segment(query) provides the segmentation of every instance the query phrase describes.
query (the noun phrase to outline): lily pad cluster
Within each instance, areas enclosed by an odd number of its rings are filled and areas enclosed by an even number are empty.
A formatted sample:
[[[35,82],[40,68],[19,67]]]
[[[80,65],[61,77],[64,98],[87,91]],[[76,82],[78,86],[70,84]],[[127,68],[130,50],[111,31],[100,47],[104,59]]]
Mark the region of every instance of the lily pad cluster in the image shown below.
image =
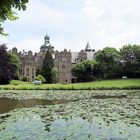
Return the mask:
[[[46,140],[44,139],[55,140],[102,140],[106,140],[117,139],[121,140],[125,139],[134,140],[140,140],[140,109],[140,92],[138,91],[74,91],[48,91],[38,91],[38,95],[35,93],[22,93],[22,95],[29,97],[24,99],[35,98],[46,99],[53,100],[64,99],[69,101],[61,104],[45,105],[36,105],[35,107],[27,108],[18,108],[6,113],[0,114],[0,139],[4,140],[11,139],[19,139],[23,140],[30,139],[39,139]],[[12,98],[21,100],[23,97],[18,94],[20,98],[16,98],[15,94],[12,95],[12,92],[7,94],[11,94]],[[5,94],[1,93],[1,98]]]

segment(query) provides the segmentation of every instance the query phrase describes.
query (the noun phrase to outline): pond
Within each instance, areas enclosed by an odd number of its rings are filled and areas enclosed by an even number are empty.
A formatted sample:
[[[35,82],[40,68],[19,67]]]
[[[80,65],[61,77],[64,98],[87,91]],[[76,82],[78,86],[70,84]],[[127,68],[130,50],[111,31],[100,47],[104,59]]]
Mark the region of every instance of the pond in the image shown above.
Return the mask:
[[[138,89],[137,91],[115,90],[114,91],[108,90],[95,91],[89,90],[76,91],[71,91],[0,91],[0,140],[59,140],[140,140],[140,92]]]

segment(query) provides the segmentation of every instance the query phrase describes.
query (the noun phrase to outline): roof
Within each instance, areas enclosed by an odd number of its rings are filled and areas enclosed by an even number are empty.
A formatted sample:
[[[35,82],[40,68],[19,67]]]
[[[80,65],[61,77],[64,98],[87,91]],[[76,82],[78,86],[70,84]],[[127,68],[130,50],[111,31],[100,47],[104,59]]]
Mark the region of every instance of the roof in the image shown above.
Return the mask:
[[[87,50],[91,50],[91,48],[89,43],[88,41],[85,49],[85,52]]]

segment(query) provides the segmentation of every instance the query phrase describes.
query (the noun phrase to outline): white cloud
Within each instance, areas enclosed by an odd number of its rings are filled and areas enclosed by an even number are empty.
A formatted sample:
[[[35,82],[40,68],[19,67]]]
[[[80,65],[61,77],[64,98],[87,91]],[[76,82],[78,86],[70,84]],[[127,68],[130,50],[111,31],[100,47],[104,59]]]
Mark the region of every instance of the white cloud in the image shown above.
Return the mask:
[[[34,24],[39,24],[37,23],[41,24],[39,26],[44,23],[45,25],[45,21],[47,24],[47,22],[51,22],[51,21],[55,22],[59,20],[63,20],[65,18],[65,14],[59,10],[57,9],[52,8],[44,1],[36,1],[38,0],[34,1],[36,2],[30,1],[28,5],[27,10],[26,12],[22,12],[20,16],[19,14],[20,18],[20,20],[22,20],[24,22],[29,23],[27,22]]]
[[[82,11],[87,17],[92,18],[97,18],[101,16],[105,13],[104,9],[103,9],[95,4],[93,0],[86,0],[85,4],[82,10]]]
[[[69,39],[71,38],[67,38],[64,36],[59,36],[57,39],[53,40],[52,41],[55,48],[55,50],[61,51],[65,49],[70,50],[72,51],[70,52],[78,51],[82,50],[83,48],[84,50],[87,42],[85,42],[85,40],[81,38],[73,38]]]
[[[23,51],[24,50],[28,52],[30,50],[34,52],[39,52],[40,47],[43,43],[43,40],[31,38],[31,39],[24,40],[11,44],[11,47],[8,49],[12,49],[12,47],[16,47],[18,50],[19,51]]]
[[[43,35],[47,32],[51,39],[51,42],[57,50],[62,50],[65,48],[70,49],[73,51],[78,51],[85,48],[86,42],[89,41],[91,46],[97,50],[107,46],[113,46],[118,48],[127,43],[140,43],[140,27],[139,29],[140,21],[139,15],[140,11],[140,7],[139,9],[140,1],[138,0],[119,0],[115,1],[111,0],[72,0],[69,2],[65,0],[60,1],[58,0],[33,0],[28,4],[27,11],[19,13],[19,21],[11,23],[6,25],[7,31],[10,35],[7,39],[1,38],[0,39],[1,40],[8,42],[9,46],[17,46],[20,50],[24,49],[28,51],[30,49],[34,51],[39,49],[43,42]]]

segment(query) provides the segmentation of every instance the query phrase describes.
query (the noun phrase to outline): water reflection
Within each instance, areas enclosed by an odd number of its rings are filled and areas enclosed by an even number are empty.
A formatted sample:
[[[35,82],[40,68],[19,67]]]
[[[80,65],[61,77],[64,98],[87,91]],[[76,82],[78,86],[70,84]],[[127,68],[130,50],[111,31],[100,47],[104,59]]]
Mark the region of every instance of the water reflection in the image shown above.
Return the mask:
[[[32,114],[32,118],[31,116],[21,117],[17,118],[17,120],[13,122],[10,122],[4,129],[0,131],[0,139],[5,138],[10,138],[26,140],[29,139],[35,139],[35,140],[39,139],[44,140],[49,139],[58,140],[72,140],[70,139],[77,140],[95,140],[93,139],[102,140],[124,140],[133,139],[137,140],[139,136],[135,134],[139,134],[140,128],[132,127],[120,121],[116,123],[111,122],[109,126],[101,118],[97,117],[93,117],[92,121],[90,123],[86,120],[84,120],[80,117],[74,117],[67,119],[57,118],[49,120],[48,117],[45,118],[35,114]]]
[[[59,99],[53,100],[37,99],[32,99],[20,100],[5,98],[0,98],[0,114],[3,113],[4,113],[8,112],[17,108],[28,108],[35,107],[37,105],[43,105],[41,106],[46,105],[52,105],[65,103],[70,101],[68,100],[62,100],[64,99],[57,100]]]

